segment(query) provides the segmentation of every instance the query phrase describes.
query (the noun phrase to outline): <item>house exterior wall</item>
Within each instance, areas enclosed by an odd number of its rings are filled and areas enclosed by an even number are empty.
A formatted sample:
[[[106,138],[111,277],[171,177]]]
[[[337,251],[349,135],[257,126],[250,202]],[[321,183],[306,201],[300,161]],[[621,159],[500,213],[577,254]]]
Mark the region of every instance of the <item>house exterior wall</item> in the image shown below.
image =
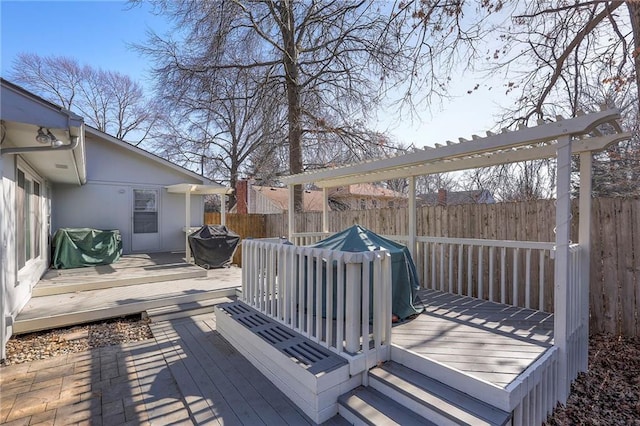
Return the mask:
[[[12,332],[12,324],[20,310],[25,306],[31,296],[32,289],[46,271],[49,263],[48,237],[49,233],[48,220],[50,212],[50,197],[49,184],[32,168],[16,155],[0,156],[0,175],[1,179],[0,192],[0,255],[0,296],[2,300],[2,310],[0,320],[0,360],[5,358],[5,345]],[[18,257],[17,201],[16,197],[17,177],[17,168],[24,172],[29,173],[30,178],[35,178],[40,186],[40,202],[31,204],[31,213],[37,214],[40,220],[33,223],[32,233],[40,235],[38,255],[31,259],[26,260],[24,266],[20,268]]]
[[[119,229],[123,239],[123,253],[129,253],[136,251],[171,251],[184,250],[185,196],[181,194],[169,194],[165,187],[169,185],[181,183],[202,183],[202,181],[170,168],[140,154],[93,135],[87,134],[86,142],[87,162],[87,184],[81,187],[62,185],[54,185],[53,222],[53,229],[87,227],[99,229]],[[136,249],[133,243],[133,189],[152,189],[158,191],[158,242],[152,248]],[[191,226],[200,226],[203,220],[204,200],[202,196],[191,196]]]
[[[272,200],[271,200],[260,192],[255,190],[251,188],[248,193],[248,213],[267,214],[271,214],[282,213],[283,209],[280,208],[274,204]]]

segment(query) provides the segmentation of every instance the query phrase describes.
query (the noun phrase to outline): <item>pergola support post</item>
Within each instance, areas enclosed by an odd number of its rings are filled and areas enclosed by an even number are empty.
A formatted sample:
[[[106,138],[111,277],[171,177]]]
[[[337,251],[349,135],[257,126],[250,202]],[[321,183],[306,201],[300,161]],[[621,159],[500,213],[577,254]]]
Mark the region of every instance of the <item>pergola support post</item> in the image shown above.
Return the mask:
[[[220,194],[220,199],[221,219],[221,225],[226,226],[226,195],[224,194]]]
[[[191,210],[190,197],[191,193],[187,190],[185,193],[185,260],[187,263],[191,263],[191,252],[188,239],[190,232],[190,218]]]
[[[563,136],[558,139],[557,150],[556,227],[555,269],[554,274],[555,281],[554,288],[554,343],[559,351],[557,377],[557,388],[559,401],[564,404],[568,396],[570,383],[568,376],[568,326],[569,304],[567,286],[569,282],[569,267],[570,221],[571,214],[570,195],[571,160],[571,136]]]
[[[592,152],[582,152],[580,155],[580,183],[579,206],[579,241],[581,260],[581,274],[583,290],[580,294],[582,295],[581,303],[582,311],[582,339],[586,346],[581,352],[579,371],[587,371],[588,367],[588,347],[589,325],[589,302],[590,280],[590,258],[591,236],[592,206]]]
[[[329,212],[328,195],[328,190],[327,186],[322,188],[323,192],[323,200],[322,223],[322,231],[325,235],[329,233],[328,210]]]
[[[294,192],[294,185],[288,185],[289,194],[288,201],[288,237],[289,241],[295,242],[293,240],[293,235],[295,232],[295,215]]]
[[[416,259],[417,223],[416,210],[416,177],[411,175],[408,179],[408,247],[413,259]]]

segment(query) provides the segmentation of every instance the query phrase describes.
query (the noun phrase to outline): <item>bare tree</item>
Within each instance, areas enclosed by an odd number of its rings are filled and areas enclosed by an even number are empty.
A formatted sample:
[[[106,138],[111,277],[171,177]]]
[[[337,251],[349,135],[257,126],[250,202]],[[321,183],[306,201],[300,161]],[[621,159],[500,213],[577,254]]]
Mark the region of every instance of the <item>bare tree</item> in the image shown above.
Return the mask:
[[[621,188],[634,189],[638,181],[634,168],[639,159],[636,155],[640,141],[635,124],[640,120],[638,97],[640,86],[640,1],[576,0],[571,2],[502,0],[475,2],[463,0],[409,0],[397,3],[394,8],[394,18],[414,26],[415,58],[441,56],[445,64],[465,65],[491,76],[504,75],[504,92],[518,95],[515,104],[506,109],[499,127],[514,127],[532,124],[540,120],[555,119],[557,115],[573,117],[581,110],[591,110],[604,103],[621,108],[628,129],[635,132],[632,140],[596,156],[595,170],[601,166],[600,183],[617,182],[622,179],[629,183],[612,188],[613,193],[620,193]],[[537,161],[466,173],[470,185],[477,187],[495,186],[501,199],[518,199],[552,195],[553,180],[555,176],[552,161]],[[438,84],[446,88],[447,80],[439,79]],[[617,172],[609,178],[605,178],[607,170]],[[469,93],[480,86],[472,82]]]
[[[382,92],[394,85],[395,77],[412,72],[397,32],[404,27],[389,24],[388,12],[379,9],[380,3],[364,1],[326,1],[264,0],[260,1],[232,0],[214,2],[157,0],[153,2],[157,12],[171,17],[180,33],[179,40],[152,34],[148,43],[140,48],[152,57],[156,64],[155,72],[160,90],[181,92],[180,88],[197,75],[207,75],[212,84],[209,90],[215,93],[220,89],[214,84],[220,73],[261,69],[261,84],[270,85],[285,101],[286,122],[289,173],[300,173],[305,169],[303,149],[310,144],[322,143],[328,134],[354,146],[365,141],[360,134],[361,127],[353,124],[359,120],[364,122],[380,101]],[[297,209],[301,209],[302,193],[299,187],[295,191],[294,202]]]
[[[603,104],[620,108],[626,128],[634,133],[634,137],[594,156],[594,193],[601,195],[640,195],[640,136],[637,125],[640,118],[640,105],[638,98],[640,87],[640,2],[629,2],[596,0],[559,4],[548,1],[528,2],[523,9],[513,9],[513,27],[508,31],[503,31],[501,37],[505,44],[499,53],[494,53],[493,68],[508,71],[512,74],[507,85],[507,91],[517,91],[519,96],[514,107],[506,111],[503,124],[529,123],[533,120],[554,119],[558,115],[573,117],[583,110],[592,110]],[[527,169],[544,169],[548,163],[530,164]],[[530,186],[537,183],[535,173],[527,175],[533,179]]]
[[[133,138],[132,142],[139,144],[147,137],[151,128],[158,118],[158,110],[154,104],[146,100],[141,86],[126,75],[111,71],[106,71],[86,66],[82,66],[73,58],[58,56],[42,57],[36,54],[25,54],[18,55],[12,66],[11,77],[14,81],[44,98],[60,105],[66,109],[75,111],[82,115],[89,124],[104,132],[123,140]]]
[[[159,142],[155,148],[174,161],[187,165],[195,159],[200,162],[201,172],[214,179],[228,181],[233,188],[241,174],[252,175],[263,173],[269,161],[283,144],[276,141],[284,139],[283,129],[284,119],[281,108],[274,107],[277,103],[269,86],[255,83],[261,80],[256,70],[246,69],[235,72],[219,72],[213,82],[206,73],[189,75],[188,84],[181,86],[179,91],[167,91],[164,97],[165,109],[172,111],[168,120],[155,137]],[[236,203],[233,195],[230,200],[230,207]],[[215,83],[215,90],[210,88]]]

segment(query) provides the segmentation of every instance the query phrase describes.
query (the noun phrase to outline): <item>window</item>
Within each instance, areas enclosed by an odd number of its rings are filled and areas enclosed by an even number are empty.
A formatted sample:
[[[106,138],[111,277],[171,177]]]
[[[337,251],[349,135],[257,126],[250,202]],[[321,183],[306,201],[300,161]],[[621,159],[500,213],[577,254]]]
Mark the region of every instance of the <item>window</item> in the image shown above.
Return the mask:
[[[16,203],[17,209],[16,216],[18,269],[21,269],[32,259],[40,257],[42,253],[42,200],[41,185],[32,174],[21,169],[17,169],[17,178]]]
[[[158,219],[157,198],[158,194],[157,190],[144,190],[134,189],[134,217],[133,232],[137,234],[152,233],[158,233]]]

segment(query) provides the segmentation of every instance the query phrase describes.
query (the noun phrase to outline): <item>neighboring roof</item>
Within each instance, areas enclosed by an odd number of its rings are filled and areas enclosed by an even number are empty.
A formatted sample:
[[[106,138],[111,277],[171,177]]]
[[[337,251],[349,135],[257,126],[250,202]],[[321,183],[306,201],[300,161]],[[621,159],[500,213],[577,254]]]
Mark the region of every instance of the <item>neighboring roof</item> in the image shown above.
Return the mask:
[[[353,184],[346,187],[340,187],[330,192],[330,196],[338,198],[345,197],[352,195],[383,198],[408,198],[405,194],[375,185],[366,183],[362,183],[358,184]]]
[[[473,204],[491,204],[495,203],[495,199],[488,190],[484,189],[485,190],[456,191],[446,191],[446,205]],[[438,193],[429,193],[427,194],[421,194],[417,195],[417,198],[427,205],[435,205],[439,204],[439,197]]]
[[[92,135],[100,138],[121,147],[136,153],[161,164],[191,177],[202,181],[203,183],[223,188],[225,187],[201,175],[167,160],[159,156],[127,142],[114,137],[93,127],[85,125],[85,132]]]
[[[284,211],[288,211],[288,205],[289,195],[288,188],[268,187],[258,186],[253,186],[249,187],[253,190],[261,194],[267,198],[277,207]],[[323,211],[323,195],[322,191],[312,190],[304,190],[303,195],[303,211]]]

